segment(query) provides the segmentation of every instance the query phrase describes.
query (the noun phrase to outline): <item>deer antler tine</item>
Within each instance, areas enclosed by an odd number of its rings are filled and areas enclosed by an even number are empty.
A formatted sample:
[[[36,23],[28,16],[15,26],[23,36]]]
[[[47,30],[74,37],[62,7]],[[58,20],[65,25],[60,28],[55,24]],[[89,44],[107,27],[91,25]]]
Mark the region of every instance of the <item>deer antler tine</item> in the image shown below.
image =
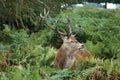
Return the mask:
[[[60,33],[58,34],[66,36],[68,35],[58,30],[58,27],[55,28],[55,29],[57,33]]]
[[[40,17],[42,18],[46,18],[41,14],[40,12]]]
[[[45,17],[47,17],[49,13],[50,12],[45,10],[47,9],[44,9],[44,13]]]
[[[46,9],[44,7],[44,15],[46,15]]]
[[[44,15],[40,14],[40,17],[44,19],[48,27],[55,31],[61,35],[68,35],[64,33],[60,31],[59,31],[57,27],[53,28],[51,25],[51,23],[50,25],[47,19],[47,17],[49,13],[50,12],[45,10],[47,9],[44,9]]]
[[[49,13],[49,10],[46,14],[46,17]]]
[[[49,12],[50,11],[46,12],[46,9],[44,9],[44,17],[40,12],[40,17],[44,19],[47,18],[47,17],[49,13]]]
[[[69,35],[73,34],[72,33],[71,25],[71,21],[68,15],[68,20],[67,20],[69,32]]]

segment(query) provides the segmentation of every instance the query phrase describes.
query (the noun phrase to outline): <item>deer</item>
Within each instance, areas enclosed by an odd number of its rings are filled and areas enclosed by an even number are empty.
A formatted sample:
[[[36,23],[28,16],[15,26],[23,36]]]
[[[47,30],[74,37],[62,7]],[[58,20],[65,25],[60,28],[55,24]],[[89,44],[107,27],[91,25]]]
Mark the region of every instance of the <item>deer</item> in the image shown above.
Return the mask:
[[[69,17],[68,16],[67,22],[63,22],[66,23],[68,25],[68,29],[69,33],[65,33],[59,30],[57,26],[54,26],[54,27],[48,22],[47,17],[49,13],[49,10],[47,13],[45,9],[44,8],[44,15],[40,14],[40,16],[45,22],[48,27],[58,33],[63,41],[63,42],[56,55],[54,59],[54,67],[59,68],[57,69],[61,69],[72,68],[72,70],[76,70],[76,62],[79,61],[84,57],[90,57],[91,53],[90,52],[85,50],[84,48],[85,48],[84,44],[81,43],[77,41],[76,37],[75,39],[75,34],[73,34],[71,25],[71,21]]]

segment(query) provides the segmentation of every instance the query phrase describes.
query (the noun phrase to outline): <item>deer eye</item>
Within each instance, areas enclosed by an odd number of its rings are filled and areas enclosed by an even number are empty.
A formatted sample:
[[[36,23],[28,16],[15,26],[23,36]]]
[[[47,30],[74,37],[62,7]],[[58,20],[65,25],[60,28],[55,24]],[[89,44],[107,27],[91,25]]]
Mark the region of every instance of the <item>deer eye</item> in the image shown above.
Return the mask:
[[[74,43],[74,41],[71,41],[71,43]]]

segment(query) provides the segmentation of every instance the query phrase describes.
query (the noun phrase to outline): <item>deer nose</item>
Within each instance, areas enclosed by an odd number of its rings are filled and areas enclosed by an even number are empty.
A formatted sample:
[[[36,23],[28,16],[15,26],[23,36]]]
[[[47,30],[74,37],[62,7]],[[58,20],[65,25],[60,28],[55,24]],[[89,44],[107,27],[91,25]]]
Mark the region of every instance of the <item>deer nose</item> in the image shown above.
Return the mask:
[[[81,44],[80,48],[78,49],[80,50],[84,50],[84,44]]]
[[[84,44],[83,45],[82,43],[81,48],[84,48]]]

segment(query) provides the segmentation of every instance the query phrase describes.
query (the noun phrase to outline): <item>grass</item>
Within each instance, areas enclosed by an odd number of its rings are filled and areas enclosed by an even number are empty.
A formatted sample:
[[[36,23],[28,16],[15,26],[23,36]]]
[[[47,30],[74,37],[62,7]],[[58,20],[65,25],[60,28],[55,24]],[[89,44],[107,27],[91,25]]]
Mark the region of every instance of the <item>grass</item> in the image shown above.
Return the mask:
[[[59,37],[53,31],[48,28],[43,29],[36,33],[32,33],[29,37],[27,30],[13,30],[9,29],[9,26],[5,25],[5,29],[2,31],[0,31],[0,80],[116,80],[114,79],[119,80],[120,78],[120,63],[119,65],[120,57],[120,49],[119,45],[120,39],[120,31],[119,33],[120,26],[120,22],[119,24],[120,18],[120,10],[110,10],[102,9],[82,8],[84,9],[80,9],[68,10],[60,13],[56,18],[57,19],[65,20],[68,14],[69,15],[70,15],[72,20],[72,24],[74,29],[77,28],[77,30],[81,30],[82,28],[82,33],[77,33],[76,37],[80,42],[84,42],[86,46],[86,49],[90,51],[92,53],[92,57],[91,58],[84,61],[84,65],[82,61],[81,61],[77,63],[77,69],[76,71],[72,71],[69,69],[60,70],[53,67],[53,64],[54,58],[58,50],[57,48],[61,45],[61,41]],[[59,25],[64,28],[66,26],[58,22],[58,26]],[[73,26],[77,24],[78,28]],[[61,30],[63,30],[62,27]]]

